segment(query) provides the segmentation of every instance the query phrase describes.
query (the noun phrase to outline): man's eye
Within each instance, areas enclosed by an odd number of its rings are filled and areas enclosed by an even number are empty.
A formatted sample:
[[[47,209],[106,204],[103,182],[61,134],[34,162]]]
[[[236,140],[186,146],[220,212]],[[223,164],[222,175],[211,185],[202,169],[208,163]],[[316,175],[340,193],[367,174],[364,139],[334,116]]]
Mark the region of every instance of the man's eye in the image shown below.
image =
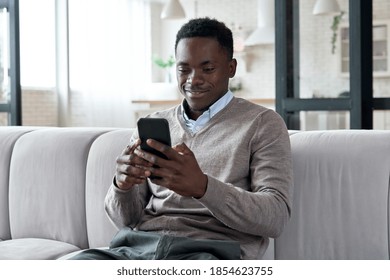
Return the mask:
[[[213,67],[206,67],[205,69],[204,67],[204,72],[211,72],[215,70],[215,68]]]
[[[182,74],[188,73],[190,71],[188,69],[182,68],[178,68],[177,71]]]

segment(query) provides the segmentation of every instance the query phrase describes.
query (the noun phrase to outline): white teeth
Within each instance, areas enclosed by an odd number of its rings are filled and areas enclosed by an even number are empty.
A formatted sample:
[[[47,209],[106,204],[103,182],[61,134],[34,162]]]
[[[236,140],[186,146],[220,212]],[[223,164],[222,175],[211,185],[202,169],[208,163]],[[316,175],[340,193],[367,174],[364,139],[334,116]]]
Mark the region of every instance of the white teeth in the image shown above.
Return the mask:
[[[205,93],[202,91],[193,91],[189,90],[185,92],[188,94],[194,96],[201,95]]]

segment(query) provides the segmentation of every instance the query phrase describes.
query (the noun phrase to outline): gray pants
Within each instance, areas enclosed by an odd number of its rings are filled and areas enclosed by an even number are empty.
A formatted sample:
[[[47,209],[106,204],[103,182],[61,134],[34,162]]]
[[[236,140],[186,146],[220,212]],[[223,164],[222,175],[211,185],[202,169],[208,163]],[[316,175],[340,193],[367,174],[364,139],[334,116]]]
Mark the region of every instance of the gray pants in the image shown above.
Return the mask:
[[[105,250],[97,249],[88,249],[69,259],[80,260],[170,260],[233,260],[240,259],[240,247],[239,243],[234,241],[214,240],[201,240],[184,237],[178,237],[153,233],[134,231],[129,228],[124,228],[117,233],[111,242],[110,248]]]

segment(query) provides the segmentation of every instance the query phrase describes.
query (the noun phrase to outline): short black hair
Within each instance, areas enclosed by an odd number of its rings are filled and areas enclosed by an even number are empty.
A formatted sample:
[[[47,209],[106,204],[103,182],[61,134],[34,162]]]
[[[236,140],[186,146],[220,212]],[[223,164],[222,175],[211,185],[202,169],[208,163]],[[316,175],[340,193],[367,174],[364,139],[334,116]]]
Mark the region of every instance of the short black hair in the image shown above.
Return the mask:
[[[198,18],[190,20],[181,27],[176,36],[175,49],[176,54],[177,46],[180,40],[185,38],[200,37],[207,37],[216,39],[220,45],[227,53],[229,59],[233,59],[233,37],[232,32],[224,23],[214,19],[207,17],[202,18]]]

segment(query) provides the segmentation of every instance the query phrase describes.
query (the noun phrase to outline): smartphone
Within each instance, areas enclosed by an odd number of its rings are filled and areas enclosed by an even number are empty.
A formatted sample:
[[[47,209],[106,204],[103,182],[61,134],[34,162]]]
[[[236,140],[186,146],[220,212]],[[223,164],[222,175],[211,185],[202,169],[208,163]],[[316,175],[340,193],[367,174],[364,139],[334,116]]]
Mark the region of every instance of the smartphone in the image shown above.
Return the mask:
[[[140,118],[137,123],[139,137],[141,140],[141,149],[148,152],[156,155],[162,158],[167,159],[167,157],[162,153],[152,148],[146,144],[146,139],[153,139],[166,145],[171,146],[171,139],[170,135],[169,124],[167,120],[163,118]]]

